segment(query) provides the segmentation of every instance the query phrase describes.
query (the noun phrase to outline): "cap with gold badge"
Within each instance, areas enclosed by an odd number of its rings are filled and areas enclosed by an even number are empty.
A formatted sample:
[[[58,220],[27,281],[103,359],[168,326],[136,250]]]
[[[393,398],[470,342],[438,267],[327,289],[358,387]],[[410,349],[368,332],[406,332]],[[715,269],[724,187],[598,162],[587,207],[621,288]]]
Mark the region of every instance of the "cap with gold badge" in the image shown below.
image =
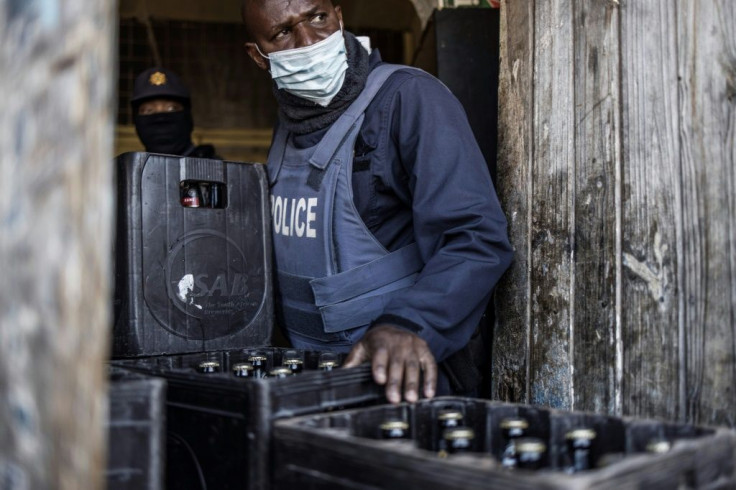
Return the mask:
[[[190,93],[177,74],[167,69],[159,67],[153,67],[144,71],[138,75],[134,83],[134,88],[131,102],[134,106],[143,101],[148,99],[159,98],[171,98],[186,101],[190,100]]]

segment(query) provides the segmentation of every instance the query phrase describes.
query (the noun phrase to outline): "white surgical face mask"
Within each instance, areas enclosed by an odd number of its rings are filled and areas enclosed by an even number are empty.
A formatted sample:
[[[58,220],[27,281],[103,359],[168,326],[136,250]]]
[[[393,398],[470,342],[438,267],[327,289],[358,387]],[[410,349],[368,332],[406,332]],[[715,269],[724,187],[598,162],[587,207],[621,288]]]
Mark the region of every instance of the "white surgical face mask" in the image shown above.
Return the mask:
[[[259,54],[270,61],[270,73],[278,88],[283,89],[295,95],[312,101],[321,106],[326,107],[341,89],[348,65],[347,60],[345,43],[342,28],[323,40],[311,45],[304,47],[274,52],[268,56],[264,55],[256,44]]]

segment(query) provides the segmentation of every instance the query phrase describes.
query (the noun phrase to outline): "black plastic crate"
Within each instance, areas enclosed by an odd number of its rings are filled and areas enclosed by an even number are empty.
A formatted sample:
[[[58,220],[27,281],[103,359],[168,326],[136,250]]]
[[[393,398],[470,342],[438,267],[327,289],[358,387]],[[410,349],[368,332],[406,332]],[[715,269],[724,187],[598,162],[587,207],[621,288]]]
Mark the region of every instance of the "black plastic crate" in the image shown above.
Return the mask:
[[[270,220],[267,179],[263,165],[143,153],[124,153],[116,159],[117,193],[117,232],[115,242],[115,321],[113,334],[113,358],[209,351],[268,344],[273,326],[273,307],[271,269]],[[188,197],[188,190],[199,193],[196,201]]]
[[[274,489],[376,489],[427,490],[508,488],[515,489],[735,489],[736,431],[723,428],[701,427],[650,420],[563,411],[466,398],[441,397],[412,404],[387,405],[293,418],[276,422],[274,428]],[[503,456],[509,445],[502,431],[502,421],[521,416],[528,424],[525,435],[543,444],[539,469],[503,466]],[[449,408],[461,412],[463,424],[473,430],[475,437],[464,439],[471,444],[468,452],[453,455],[439,437],[438,413]],[[568,447],[566,435],[579,428],[594,431],[593,445],[585,452]],[[387,420],[399,420],[407,424],[405,439],[384,439],[381,424]],[[575,452],[592,464],[586,471],[573,471]]]
[[[164,488],[165,434],[165,414],[166,380],[112,367],[109,371],[109,416],[107,425],[108,453],[106,472],[107,489],[112,490],[159,490]]]
[[[338,367],[329,372],[321,371],[318,366],[324,354],[312,351],[297,351],[303,360],[302,373],[281,378],[239,378],[233,375],[233,367],[248,360],[253,354],[260,353],[266,357],[263,373],[282,365],[288,349],[265,347],[114,361],[116,365],[166,378],[167,384],[167,488],[186,489],[271,489],[271,428],[275,419],[385,402],[384,389],[373,382],[369,365],[346,369]],[[218,363],[217,369],[211,364],[204,365],[213,372],[204,374],[199,366],[212,362]],[[338,365],[343,362],[344,355],[330,354]]]

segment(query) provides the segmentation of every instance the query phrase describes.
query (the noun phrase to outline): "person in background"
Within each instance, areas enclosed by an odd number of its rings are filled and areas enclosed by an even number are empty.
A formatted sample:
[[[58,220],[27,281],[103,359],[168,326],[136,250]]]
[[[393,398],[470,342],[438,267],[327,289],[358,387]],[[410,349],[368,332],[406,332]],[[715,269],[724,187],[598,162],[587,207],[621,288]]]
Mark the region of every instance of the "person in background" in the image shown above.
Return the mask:
[[[193,127],[190,93],[177,74],[167,69],[159,67],[152,67],[139,74],[135,80],[133,94],[130,102],[133,112],[136,131],[147,152],[193,157],[221,159],[216,153],[213,145],[194,145],[191,138]]]
[[[460,103],[440,81],[419,69],[382,63],[378,50],[369,51],[354,35],[344,29],[341,9],[329,0],[244,0],[241,12],[248,36],[245,48],[252,61],[271,76],[279,114],[267,163],[271,192],[278,319],[294,348],[348,352],[345,368],[370,361],[375,382],[385,385],[389,402],[416,401],[421,391],[424,396],[455,394],[472,396],[481,380],[469,346],[495,285],[513,258],[503,214],[486,165]]]

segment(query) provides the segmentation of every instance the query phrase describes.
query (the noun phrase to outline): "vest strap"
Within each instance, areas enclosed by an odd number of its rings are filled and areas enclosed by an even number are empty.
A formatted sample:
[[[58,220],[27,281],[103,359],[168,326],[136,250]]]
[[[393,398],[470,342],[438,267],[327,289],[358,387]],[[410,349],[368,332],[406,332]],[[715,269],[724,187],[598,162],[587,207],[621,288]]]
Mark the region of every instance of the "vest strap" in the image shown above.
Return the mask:
[[[283,273],[278,274],[278,286],[283,296],[288,297],[292,302],[316,305],[319,311],[313,313],[284,305],[285,320],[300,326],[300,330],[317,336],[319,332],[334,333],[366,325],[380,315],[393,292],[413,285],[423,264],[417,245],[413,243],[359,267],[334,275],[315,279]]]
[[[321,313],[317,311],[312,312],[290,306],[284,305],[281,309],[283,320],[286,325],[299,325],[299,330],[300,334],[317,339],[325,339],[326,335],[323,324],[323,319]]]
[[[269,152],[267,159],[268,164],[267,168],[269,179],[269,183],[272,187],[277,179],[281,169],[287,141],[289,133],[286,129],[282,129],[279,124],[275,131],[274,137]]]
[[[416,281],[418,274],[414,273],[390,284],[373,293],[355,298],[339,303],[320,308],[325,332],[334,333],[369,324],[379,316],[384,311],[394,292],[412,286]]]
[[[314,304],[314,294],[310,285],[310,282],[313,278],[298,276],[283,272],[277,272],[278,289],[283,297],[287,297],[295,301],[302,302],[309,304]]]
[[[345,137],[363,114],[368,106],[389,76],[400,69],[412,69],[405,66],[392,64],[382,64],[373,69],[370,73],[366,82],[364,90],[332,126],[321,140],[309,161],[311,165],[321,169],[326,168]]]
[[[424,264],[420,256],[418,247],[415,242],[363,265],[334,275],[313,279],[310,284],[313,291],[316,306],[323,307],[339,303],[376,290],[420,271]]]

